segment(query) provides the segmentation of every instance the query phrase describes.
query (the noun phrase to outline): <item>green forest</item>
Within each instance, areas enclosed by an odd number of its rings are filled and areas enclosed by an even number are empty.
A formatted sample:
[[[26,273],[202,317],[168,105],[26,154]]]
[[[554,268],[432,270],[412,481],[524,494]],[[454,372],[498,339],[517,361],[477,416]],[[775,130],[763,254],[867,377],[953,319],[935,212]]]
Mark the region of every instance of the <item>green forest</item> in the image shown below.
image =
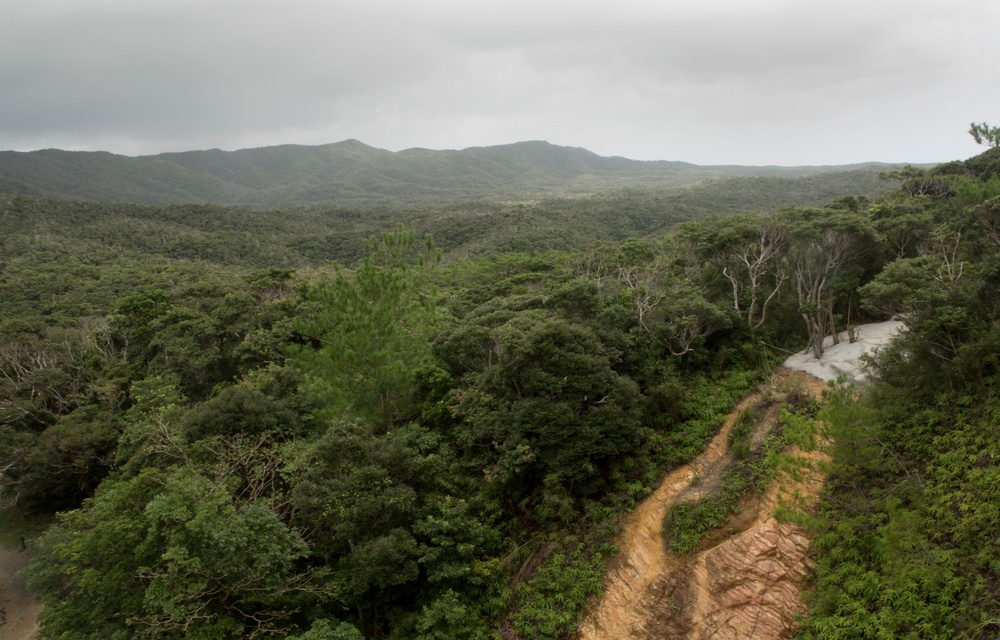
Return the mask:
[[[0,196],[0,500],[5,540],[25,536],[33,554],[27,581],[43,602],[40,638],[84,638],[530,640],[572,638],[588,600],[599,593],[622,520],[669,470],[699,454],[733,407],[788,355],[861,323],[901,317],[908,331],[867,363],[872,381],[859,393],[840,384],[794,418],[834,442],[829,480],[815,512],[788,514],[812,531],[816,562],[801,638],[997,638],[1000,630],[1000,147],[969,159],[928,168],[906,167],[832,193],[815,179],[727,177],[681,192],[632,186],[520,202],[478,199],[410,208],[317,206],[261,211],[211,204],[130,204],[10,193]],[[688,532],[718,525],[699,515],[663,543],[682,552],[699,541]],[[747,451],[757,475],[731,491],[751,491],[773,472]]]
[[[261,209],[319,206],[356,207],[392,207],[395,211],[434,207],[450,207],[458,201],[520,202],[636,189],[683,193],[691,186],[713,181],[740,181],[758,185],[769,182],[794,204],[801,204],[798,197],[824,185],[827,191],[850,183],[867,193],[879,172],[901,167],[877,163],[837,166],[788,167],[723,165],[708,166],[666,161],[637,161],[619,157],[602,157],[587,150],[535,141],[459,150],[410,149],[396,152],[373,148],[354,139],[319,146],[285,145],[233,151],[209,150],[131,157],[102,152],[76,152],[51,149],[29,152],[0,151],[0,194],[160,205],[201,203]],[[738,188],[727,189],[745,207],[753,207],[752,199],[745,199]],[[784,200],[771,192],[769,204]],[[795,182],[805,182],[805,188],[795,189]]]

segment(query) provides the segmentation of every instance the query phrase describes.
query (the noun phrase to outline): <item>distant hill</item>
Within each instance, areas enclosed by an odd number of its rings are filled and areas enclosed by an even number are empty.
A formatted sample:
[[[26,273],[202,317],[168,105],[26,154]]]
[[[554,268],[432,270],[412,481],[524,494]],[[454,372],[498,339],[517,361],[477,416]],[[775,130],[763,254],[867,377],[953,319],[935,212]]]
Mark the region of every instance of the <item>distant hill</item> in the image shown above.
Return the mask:
[[[131,157],[102,152],[74,152],[51,149],[31,152],[0,151],[0,193],[58,198],[142,203],[161,205],[185,203],[217,204],[259,209],[327,205],[347,207],[385,206],[415,208],[472,200],[511,201],[589,195],[619,189],[670,189],[714,179],[763,177],[789,179],[837,174],[838,193],[853,192],[868,196],[867,186],[851,190],[854,174],[865,184],[879,171],[895,166],[878,164],[808,167],[701,166],[682,162],[631,160],[619,157],[603,157],[586,150],[536,141],[460,150],[412,149],[396,152],[377,149],[353,140],[318,146],[286,145],[234,151],[209,150]]]

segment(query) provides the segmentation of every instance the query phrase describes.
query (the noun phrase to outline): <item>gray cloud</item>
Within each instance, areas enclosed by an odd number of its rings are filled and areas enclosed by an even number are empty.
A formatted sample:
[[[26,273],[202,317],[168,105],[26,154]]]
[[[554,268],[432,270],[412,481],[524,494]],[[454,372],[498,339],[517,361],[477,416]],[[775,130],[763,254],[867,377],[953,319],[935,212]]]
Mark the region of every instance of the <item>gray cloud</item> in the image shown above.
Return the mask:
[[[978,151],[965,132],[970,120],[995,120],[1000,88],[993,66],[1000,50],[994,31],[1000,11],[992,0],[960,0],[948,4],[897,0],[704,0],[698,3],[639,0],[598,1],[340,0],[334,2],[241,0],[201,1],[37,0],[9,7],[0,34],[0,148],[99,148],[133,154],[208,147],[234,148],[284,143],[319,144],[354,137],[384,148],[451,148],[539,138],[589,148],[601,154],[714,163],[837,163],[870,160],[924,162],[966,157]]]

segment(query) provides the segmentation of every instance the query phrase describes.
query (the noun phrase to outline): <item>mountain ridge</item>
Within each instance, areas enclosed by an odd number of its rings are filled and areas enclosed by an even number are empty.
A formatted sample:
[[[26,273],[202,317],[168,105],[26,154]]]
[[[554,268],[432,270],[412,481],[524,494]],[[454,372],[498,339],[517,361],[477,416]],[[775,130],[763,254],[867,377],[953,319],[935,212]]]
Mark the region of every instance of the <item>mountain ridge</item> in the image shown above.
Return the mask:
[[[454,150],[406,149],[394,152],[373,147],[355,139],[319,145],[288,144],[226,151],[219,149],[172,152],[142,156],[125,156],[103,151],[70,151],[51,149],[26,152],[0,151],[0,192],[18,195],[156,204],[202,203],[259,208],[275,208],[319,205],[420,207],[462,200],[526,198],[592,194],[620,187],[667,189],[725,177],[790,177],[900,166],[877,163],[846,165],[789,167],[774,166],[702,165],[666,160],[633,160],[619,156],[604,157],[581,147],[560,146],[540,140]]]

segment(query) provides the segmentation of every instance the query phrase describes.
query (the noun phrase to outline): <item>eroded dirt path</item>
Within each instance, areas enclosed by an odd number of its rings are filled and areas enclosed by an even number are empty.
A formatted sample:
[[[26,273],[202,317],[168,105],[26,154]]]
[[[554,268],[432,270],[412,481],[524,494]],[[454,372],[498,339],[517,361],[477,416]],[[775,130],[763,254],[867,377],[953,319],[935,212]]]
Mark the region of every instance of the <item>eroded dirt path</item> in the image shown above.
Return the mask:
[[[29,558],[28,553],[0,546],[0,640],[29,640],[37,629],[37,618],[42,607],[28,591],[24,580],[16,574],[28,564]]]
[[[728,433],[741,411],[782,388],[798,388],[817,397],[826,384],[808,374],[779,368],[772,379],[734,408],[716,437],[696,460],[671,472],[656,490],[625,521],[619,556],[611,564],[602,597],[585,615],[578,633],[579,640],[668,639],[783,638],[793,631],[795,618],[805,610],[799,593],[808,572],[808,538],[797,525],[778,523],[773,514],[782,498],[817,496],[823,477],[816,472],[799,478],[777,478],[765,496],[748,496],[741,505],[741,509],[700,552],[678,556],[665,550],[661,523],[670,506],[680,500],[694,499],[714,485],[728,461]],[[778,411],[774,408],[764,423],[776,421]],[[701,482],[691,486],[696,476]]]

